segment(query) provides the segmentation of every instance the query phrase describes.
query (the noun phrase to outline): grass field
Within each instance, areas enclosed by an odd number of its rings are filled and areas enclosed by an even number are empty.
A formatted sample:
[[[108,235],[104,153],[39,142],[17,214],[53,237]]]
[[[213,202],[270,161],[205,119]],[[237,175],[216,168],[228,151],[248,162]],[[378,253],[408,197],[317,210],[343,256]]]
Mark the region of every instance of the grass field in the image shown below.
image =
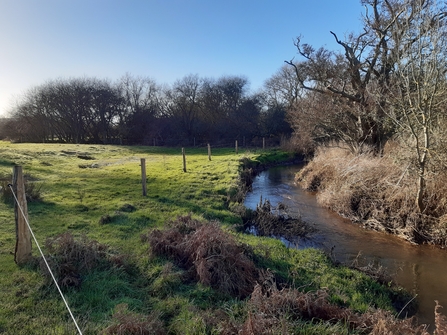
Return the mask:
[[[289,154],[278,151],[243,151],[236,155],[232,149],[215,149],[209,161],[206,148],[186,149],[187,172],[183,172],[181,149],[172,148],[50,144],[15,144],[0,141],[0,176],[6,186],[10,179],[13,165],[21,165],[39,200],[28,202],[29,220],[37,239],[59,274],[72,281],[62,281],[64,293],[84,334],[231,334],[246,330],[252,311],[261,308],[253,299],[236,297],[191,277],[189,269],[182,268],[179,262],[168,255],[156,255],[150,252],[148,233],[172,227],[166,223],[188,215],[199,222],[218,221],[224,236],[231,236],[259,271],[282,287],[312,294],[325,290],[327,303],[362,313],[373,307],[393,311],[393,304],[400,296],[398,290],[379,284],[363,274],[343,267],[334,266],[324,254],[312,249],[300,251],[288,249],[277,240],[242,234],[236,228],[242,224],[241,216],[228,209],[242,206],[232,203],[238,191],[241,160],[264,164],[286,160]],[[6,198],[0,205],[0,334],[75,334],[76,330],[64,305],[54,286],[42,270],[37,249],[33,244],[34,261],[21,268],[14,263],[15,234],[14,211],[10,201]],[[354,333],[344,322],[326,323],[324,318],[297,316],[291,310],[272,321],[271,328],[304,329],[306,334]],[[142,195],[140,158],[146,158],[147,180],[147,196]],[[63,242],[71,248],[63,250]]]

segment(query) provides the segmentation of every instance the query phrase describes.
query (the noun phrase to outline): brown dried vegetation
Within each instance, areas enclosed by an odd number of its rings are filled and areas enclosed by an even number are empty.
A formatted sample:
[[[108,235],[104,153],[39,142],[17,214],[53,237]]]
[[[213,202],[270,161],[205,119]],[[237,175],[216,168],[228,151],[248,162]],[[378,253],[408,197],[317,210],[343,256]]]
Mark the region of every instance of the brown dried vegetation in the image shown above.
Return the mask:
[[[153,313],[147,316],[138,315],[129,311],[126,304],[121,304],[116,306],[116,312],[113,314],[114,324],[106,328],[103,334],[106,335],[163,335],[167,333],[162,322],[157,314]]]
[[[244,324],[244,330],[251,330],[243,334],[264,334],[263,329],[258,327],[267,321],[275,327],[284,329],[284,318],[286,318],[290,324],[289,328],[293,328],[293,321],[300,320],[325,321],[331,323],[339,323],[347,326],[353,331],[360,334],[381,335],[395,335],[400,334],[429,335],[425,325],[415,325],[415,318],[401,319],[397,319],[392,313],[381,310],[371,310],[363,314],[356,313],[348,309],[331,304],[327,300],[328,295],[326,291],[322,290],[312,293],[304,293],[294,289],[284,289],[280,291],[275,289],[270,290],[263,294],[260,287],[256,287],[249,303],[252,309],[252,312]],[[444,320],[436,323],[436,332],[433,334],[444,334],[439,329],[444,329],[447,324]]]
[[[396,148],[386,152],[381,158],[367,153],[355,156],[342,148],[320,148],[315,157],[300,173],[297,177],[297,181],[305,188],[311,191],[318,191],[317,199],[323,205],[354,221],[361,223],[366,227],[395,234],[415,243],[431,243],[447,247],[447,174],[443,170],[433,171],[433,178],[427,180],[427,192],[424,202],[425,209],[423,213],[418,212],[415,202],[416,186],[414,174],[410,165],[402,163],[407,161]]]
[[[170,223],[167,230],[155,230],[150,233],[148,238],[152,255],[169,257],[179,266],[186,268],[194,279],[223,293],[242,298],[247,297],[252,291],[257,278],[257,270],[254,264],[247,255],[247,249],[237,243],[232,235],[222,230],[218,223],[214,222],[202,223],[188,216],[183,216]]]
[[[74,287],[80,287],[82,280],[82,275],[91,271],[102,263],[107,262],[114,264],[122,265],[123,261],[122,257],[117,257],[109,254],[108,247],[93,240],[89,240],[85,235],[76,240],[71,233],[67,232],[52,238],[48,238],[46,242],[47,260],[59,284],[63,287],[73,286]],[[40,260],[40,267],[47,276],[49,281],[51,281],[50,275],[43,260]]]
[[[287,209],[284,205],[280,203],[275,207],[273,207],[268,199],[263,202],[261,197],[260,203],[244,225],[245,230],[249,230],[254,229],[259,236],[282,237],[291,242],[295,242],[295,241],[305,237],[316,230],[298,217],[292,217],[287,214]]]
[[[381,310],[371,310],[363,314],[356,313],[349,309],[337,306],[328,302],[328,293],[324,290],[304,293],[294,289],[285,288],[279,291],[274,285],[266,290],[257,284],[247,305],[248,315],[240,325],[232,325],[225,334],[240,334],[244,335],[265,334],[295,334],[296,330],[300,328],[303,322],[319,323],[324,322],[335,325],[339,324],[342,329],[347,326],[351,332],[356,334],[387,335],[409,334],[418,335],[429,335],[425,325],[415,325],[415,318],[403,319],[398,319],[392,313]],[[434,334],[444,334],[447,323],[442,315],[436,321],[436,330]]]
[[[391,312],[372,309],[366,313],[360,314],[348,308],[338,306],[329,302],[329,296],[327,290],[319,290],[315,292],[304,292],[291,288],[278,289],[274,275],[267,270],[257,269],[247,255],[245,248],[237,244],[232,235],[226,232],[215,222],[202,223],[188,216],[183,216],[170,223],[166,230],[155,230],[148,234],[151,254],[171,258],[177,265],[186,269],[195,279],[220,291],[239,298],[250,297],[244,308],[245,312],[243,318],[233,319],[223,315],[219,309],[212,312],[214,329],[219,329],[218,333],[227,335],[234,334],[250,335],[255,334],[293,334],[305,323],[325,323],[333,325],[339,325],[340,329],[349,328],[351,333],[376,335],[383,334],[404,334],[429,335],[425,325],[417,325],[414,318],[398,319]],[[441,334],[447,326],[446,318],[438,313],[436,321],[436,334]]]

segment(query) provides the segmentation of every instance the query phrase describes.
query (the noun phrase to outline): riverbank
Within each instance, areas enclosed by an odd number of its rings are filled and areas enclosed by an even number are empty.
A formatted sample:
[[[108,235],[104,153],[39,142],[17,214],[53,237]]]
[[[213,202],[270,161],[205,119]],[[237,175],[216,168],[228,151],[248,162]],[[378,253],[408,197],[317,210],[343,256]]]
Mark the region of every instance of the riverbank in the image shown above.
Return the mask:
[[[443,250],[431,245],[418,245],[412,244],[394,235],[366,229],[343,218],[332,211],[319,205],[314,193],[306,191],[294,182],[296,174],[302,169],[302,165],[295,166],[291,165],[282,167],[278,166],[263,172],[256,178],[252,186],[252,191],[248,193],[244,201],[245,205],[249,208],[255,210],[259,204],[259,198],[268,199],[274,208],[279,203],[284,204],[290,216],[299,216],[302,220],[311,224],[315,231],[304,239],[300,239],[293,243],[286,239],[280,239],[286,244],[293,248],[305,248],[314,247],[325,251],[336,262],[349,266],[355,266],[367,271],[373,270],[373,275],[386,283],[393,282],[401,286],[415,298],[416,315],[420,322],[425,324],[434,325],[435,320],[433,311],[436,299],[443,306],[447,306],[447,274],[444,270],[447,266],[447,253]]]
[[[331,334],[370,333],[377,329],[379,319],[381,330],[395,325],[408,326],[412,320],[395,320],[391,315],[411,299],[400,290],[381,285],[364,274],[335,264],[322,252],[314,249],[296,250],[285,247],[280,241],[239,233],[235,227],[241,224],[241,217],[231,209],[237,206],[238,183],[242,160],[253,161],[255,166],[278,161],[288,155],[279,151],[245,152],[237,155],[230,149],[213,150],[212,160],[208,159],[206,148],[187,149],[187,172],[183,172],[181,151],[177,148],[132,147],[89,145],[33,144],[13,144],[1,142],[0,174],[7,180],[14,164],[22,165],[28,181],[38,193],[28,205],[29,218],[37,238],[54,269],[73,313],[84,334],[131,334],[135,332],[161,334],[249,334],[260,328],[280,332],[285,329],[290,333],[306,330],[308,334]],[[15,243],[14,216],[10,200],[5,196],[0,206],[0,228],[0,302],[0,333],[18,335],[47,334],[49,329],[54,334],[71,334],[77,332],[54,286],[42,270],[37,249],[33,245],[33,261],[25,266],[16,266],[12,253]],[[248,284],[241,290],[224,285],[231,282],[234,268],[228,265],[228,259],[238,259],[243,279]],[[142,197],[140,157],[145,157],[147,166],[147,195]],[[216,243],[205,243],[214,239],[228,245],[229,255],[224,257]],[[173,246],[167,243],[157,250],[153,237],[162,236],[158,241],[181,241]],[[221,279],[215,282],[216,272]]]
[[[433,244],[443,248],[447,247],[447,182],[447,175],[443,169],[433,172],[433,177],[426,181],[426,191],[424,197],[424,211],[420,212],[416,206],[417,180],[417,174],[393,151],[386,152],[380,158],[372,154],[353,155],[346,149],[334,148],[320,148],[313,159],[301,170],[296,179],[301,186],[310,191],[315,192],[319,203],[346,218],[367,228],[393,234],[415,244]]]

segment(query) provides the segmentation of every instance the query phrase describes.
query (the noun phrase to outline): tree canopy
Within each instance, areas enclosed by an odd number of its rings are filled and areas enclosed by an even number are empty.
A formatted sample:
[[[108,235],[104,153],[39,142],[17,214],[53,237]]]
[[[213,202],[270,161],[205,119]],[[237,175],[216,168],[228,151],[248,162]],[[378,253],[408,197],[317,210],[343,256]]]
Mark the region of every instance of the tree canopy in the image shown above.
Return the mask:
[[[248,89],[248,79],[238,76],[225,76],[217,79],[201,78],[197,75],[189,75],[176,81],[172,86],[160,85],[150,78],[138,77],[127,74],[115,83],[94,78],[78,78],[53,80],[31,89],[22,98],[12,113],[12,117],[3,124],[2,135],[16,141],[44,142],[53,141],[69,143],[111,143],[165,145],[188,145],[211,142],[218,144],[228,144],[238,139],[248,145],[266,137],[276,143],[280,142],[281,137],[290,135],[291,129],[285,121],[285,110],[267,103],[263,93],[251,94]]]

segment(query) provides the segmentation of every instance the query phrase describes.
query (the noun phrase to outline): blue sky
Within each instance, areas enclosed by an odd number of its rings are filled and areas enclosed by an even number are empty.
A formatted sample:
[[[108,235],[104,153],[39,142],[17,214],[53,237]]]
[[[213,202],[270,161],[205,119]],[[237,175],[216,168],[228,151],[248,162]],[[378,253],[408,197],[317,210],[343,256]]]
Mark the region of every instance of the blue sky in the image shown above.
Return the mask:
[[[0,115],[4,114],[26,91],[51,79],[79,77],[95,77],[101,79],[117,80],[126,73],[138,76],[147,76],[162,84],[171,84],[189,74],[215,78],[225,75],[242,75],[249,80],[251,89],[255,91],[287,61],[297,55],[293,42],[295,36],[302,35],[303,41],[316,47],[325,46],[331,49],[339,49],[329,31],[334,31],[340,37],[352,31],[359,31],[361,15],[364,11],[358,0],[145,0],[0,0]]]

